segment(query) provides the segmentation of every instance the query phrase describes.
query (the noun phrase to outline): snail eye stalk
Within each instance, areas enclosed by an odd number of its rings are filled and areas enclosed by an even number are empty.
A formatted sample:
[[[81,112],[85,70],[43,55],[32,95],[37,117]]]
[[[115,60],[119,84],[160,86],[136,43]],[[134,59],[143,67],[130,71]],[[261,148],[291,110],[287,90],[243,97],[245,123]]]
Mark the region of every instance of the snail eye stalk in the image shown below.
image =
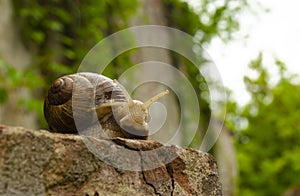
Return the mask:
[[[147,101],[144,103],[143,103],[142,107],[145,111],[146,110],[156,101],[160,98],[170,93],[168,92],[170,91],[166,90],[162,92],[151,98]]]

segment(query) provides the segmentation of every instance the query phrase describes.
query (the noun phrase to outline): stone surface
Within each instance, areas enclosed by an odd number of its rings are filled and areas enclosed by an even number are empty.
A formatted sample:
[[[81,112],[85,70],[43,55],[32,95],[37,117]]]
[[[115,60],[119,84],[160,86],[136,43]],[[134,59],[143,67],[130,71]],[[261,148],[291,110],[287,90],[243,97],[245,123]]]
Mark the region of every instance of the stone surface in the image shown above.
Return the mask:
[[[52,133],[42,130],[31,130],[20,127],[11,127],[0,125],[0,195],[87,195],[91,196],[102,195],[213,195],[221,195],[221,186],[219,182],[216,164],[211,155],[191,149],[184,149],[177,146],[164,146],[156,141],[144,140],[132,140],[119,138],[112,140],[106,140],[85,136]]]

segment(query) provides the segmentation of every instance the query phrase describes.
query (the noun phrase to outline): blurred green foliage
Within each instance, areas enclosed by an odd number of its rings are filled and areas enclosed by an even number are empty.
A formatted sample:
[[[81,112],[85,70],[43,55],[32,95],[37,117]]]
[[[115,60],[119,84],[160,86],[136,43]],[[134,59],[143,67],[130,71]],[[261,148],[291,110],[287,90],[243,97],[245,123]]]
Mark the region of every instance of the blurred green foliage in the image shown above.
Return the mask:
[[[42,107],[43,99],[50,83],[56,78],[62,75],[76,72],[79,65],[86,54],[91,48],[105,37],[130,26],[130,19],[135,16],[137,9],[140,5],[140,2],[133,0],[116,0],[112,1],[108,0],[67,0],[63,1],[53,0],[13,0],[15,21],[17,25],[25,47],[30,51],[33,57],[33,63],[28,70],[19,70],[7,65],[1,73],[7,76],[2,78],[0,90],[0,103],[4,103],[9,98],[9,90],[19,87],[30,88],[34,96],[31,100],[20,100],[20,104],[24,104],[26,108],[34,109],[39,115],[39,119],[44,119],[42,113]],[[238,29],[238,18],[234,17],[243,9],[247,7],[247,0],[238,1],[232,0],[216,3],[207,0],[203,0],[202,7],[198,9],[191,8],[187,3],[180,0],[162,0],[164,7],[168,26],[176,28],[186,32],[195,37],[195,44],[201,48],[201,44],[210,42],[213,37],[219,36],[225,40],[230,40],[233,32]],[[184,58],[177,54],[173,54],[173,64],[186,74],[191,81],[200,99],[203,114],[201,121],[204,131],[208,119],[210,115],[209,105],[206,101],[202,99],[201,94],[205,85],[205,81],[195,66]],[[117,78],[124,70],[131,66],[130,59],[130,51],[115,59],[104,73],[110,77]],[[40,126],[45,127],[45,122],[42,121]],[[199,54],[200,59],[202,54],[200,49]]]
[[[13,91],[18,91],[24,88],[28,89],[34,95],[40,89],[45,88],[45,81],[41,76],[30,69],[26,70],[20,70],[8,64],[4,61],[0,59],[0,104],[6,102],[9,98],[9,93]],[[29,99],[27,98],[20,97],[17,104],[19,107],[23,107],[27,110],[32,112],[36,112],[39,116],[43,116],[43,106],[42,108],[43,101],[40,97],[36,96]],[[43,119],[38,123],[44,124]]]
[[[263,65],[263,56],[261,53],[257,58],[251,62],[249,67],[256,73],[256,77],[245,77],[245,82],[248,91],[251,95],[251,102],[241,109],[234,103],[230,104],[228,116],[229,124],[234,131],[236,140],[236,145],[240,176],[238,181],[239,195],[249,196],[256,195],[266,196],[281,195],[289,188],[300,184],[300,168],[299,164],[300,160],[299,152],[300,148],[300,129],[299,125],[300,113],[296,110],[300,108],[300,103],[298,95],[300,94],[300,84],[292,81],[298,80],[297,76],[287,74],[284,63],[276,59],[275,65],[277,65],[279,72],[279,82],[275,85],[270,83],[270,74]]]
[[[91,48],[105,37],[128,26],[129,18],[135,13],[138,3],[133,0],[116,0],[112,1],[106,0],[94,0],[78,1],[68,0],[64,1],[52,0],[14,0],[15,17],[22,35],[26,47],[35,54],[35,67],[46,79],[46,81],[52,81],[57,77],[62,75],[76,72],[77,69],[82,59]]]
[[[209,43],[214,37],[218,37],[225,41],[230,41],[233,37],[234,32],[239,29],[239,22],[238,18],[241,11],[249,8],[250,6],[247,0],[236,1],[232,0],[219,1],[201,0],[201,6],[191,9],[188,4],[183,2],[179,0],[164,0],[166,8],[166,10],[173,10],[166,13],[168,18],[170,18],[169,25],[176,28],[185,30],[188,34],[195,35],[195,41],[200,44]]]
[[[167,25],[179,29],[193,36],[194,36],[195,46],[194,50],[200,62],[205,63],[212,59],[202,58],[206,55],[202,45],[210,43],[212,39],[217,37],[222,39],[223,41],[227,42],[233,39],[233,33],[239,29],[239,21],[237,16],[241,11],[249,8],[248,1],[244,0],[239,1],[229,0],[218,2],[206,0],[201,0],[201,6],[193,8],[186,3],[180,0],[163,0],[166,12]],[[171,53],[172,60],[172,64],[185,73],[187,77],[193,86],[197,94],[201,110],[200,124],[199,131],[190,145],[190,147],[199,148],[203,137],[205,135],[211,115],[209,103],[206,99],[209,93],[205,78],[199,72],[199,68],[187,59],[175,53]],[[186,123],[192,123],[191,121]]]

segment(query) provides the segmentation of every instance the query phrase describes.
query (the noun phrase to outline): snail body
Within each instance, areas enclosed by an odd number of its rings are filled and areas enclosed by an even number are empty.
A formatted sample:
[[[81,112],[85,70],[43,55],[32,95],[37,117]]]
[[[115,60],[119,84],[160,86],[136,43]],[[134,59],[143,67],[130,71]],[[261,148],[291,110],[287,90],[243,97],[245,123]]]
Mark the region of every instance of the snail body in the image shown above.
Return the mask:
[[[83,72],[60,77],[54,81],[49,90],[44,102],[44,115],[49,127],[50,131],[62,133],[76,133],[87,130],[94,129],[93,127],[98,127],[96,131],[100,133],[101,137],[110,138],[119,137],[141,139],[148,139],[149,127],[147,123],[150,119],[148,108],[159,98],[168,93],[167,90],[155,96],[144,103],[138,100],[133,100],[122,85],[116,81],[102,75],[94,73]]]

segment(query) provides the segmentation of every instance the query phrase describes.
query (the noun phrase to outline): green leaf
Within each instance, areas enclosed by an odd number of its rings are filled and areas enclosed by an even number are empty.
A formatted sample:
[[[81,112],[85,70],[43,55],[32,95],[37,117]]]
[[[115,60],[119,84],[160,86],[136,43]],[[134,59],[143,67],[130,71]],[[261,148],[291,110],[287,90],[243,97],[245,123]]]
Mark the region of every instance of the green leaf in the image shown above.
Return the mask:
[[[49,21],[45,21],[45,26],[50,29],[54,31],[61,31],[63,30],[63,26],[62,23],[61,23],[57,21],[51,20],[47,20]]]
[[[8,98],[8,93],[6,89],[0,87],[0,104],[6,102]]]

